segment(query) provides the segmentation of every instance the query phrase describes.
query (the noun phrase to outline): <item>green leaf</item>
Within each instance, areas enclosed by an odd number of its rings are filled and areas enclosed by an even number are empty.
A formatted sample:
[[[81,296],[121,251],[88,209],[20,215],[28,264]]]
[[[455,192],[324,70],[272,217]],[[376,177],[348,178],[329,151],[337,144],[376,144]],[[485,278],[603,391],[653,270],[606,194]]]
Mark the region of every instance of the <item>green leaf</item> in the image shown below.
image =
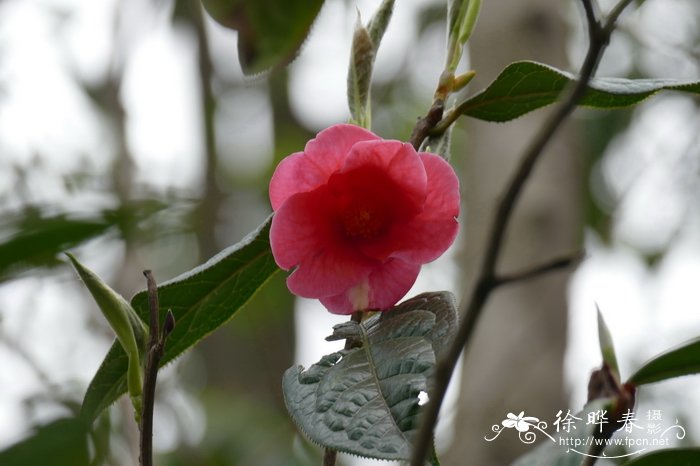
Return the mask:
[[[458,40],[463,45],[467,43],[473,31],[477,21],[481,6],[481,0],[468,0],[468,6],[463,17],[461,18],[461,22]]]
[[[15,273],[34,266],[55,265],[61,262],[57,257],[65,250],[74,247],[87,240],[105,233],[113,224],[100,216],[81,218],[64,213],[52,215],[45,215],[35,210],[31,210],[26,213],[5,219],[1,227],[0,234],[3,238],[0,244],[0,282],[9,277],[11,273]]]
[[[332,449],[366,457],[389,460],[409,460],[419,414],[419,393],[424,392],[430,393],[430,376],[435,364],[436,354],[441,354],[449,344],[456,327],[456,311],[452,295],[446,292],[422,294],[384,313],[374,315],[361,324],[350,321],[336,326],[330,340],[347,339],[363,346],[344,350],[325,356],[306,371],[300,365],[288,369],[283,376],[283,391],[288,411],[301,430],[314,442]]]
[[[0,220],[0,282],[9,279],[14,275],[35,267],[50,267],[65,263],[61,257],[64,251],[74,248],[89,240],[102,235],[117,232],[123,236],[132,235],[132,230],[141,222],[167,207],[167,203],[150,199],[135,199],[114,209],[110,209],[82,215],[66,212],[57,212],[55,207],[49,205],[25,207],[21,212],[5,213]]]
[[[625,466],[695,466],[700,464],[700,448],[690,448],[680,449],[669,449],[659,450],[633,459],[625,464]]]
[[[455,42],[459,31],[459,27],[458,22],[462,14],[462,8],[466,0],[448,0],[447,5],[447,19],[448,23],[447,26],[448,34],[451,34],[455,36]]]
[[[115,333],[120,347],[126,354],[128,359],[127,378],[127,388],[138,419],[141,411],[141,398],[143,382],[142,369],[142,355],[145,350],[145,343],[148,336],[148,330],[146,326],[126,300],[109,286],[98,276],[78,261],[72,254],[66,253],[78,274],[98,305],[104,316]]]
[[[235,313],[244,306],[255,293],[278,269],[272,256],[269,244],[269,233],[271,216],[260,227],[238,243],[224,250],[204,264],[159,286],[160,316],[162,322],[170,308],[175,316],[176,326],[168,338],[161,364],[166,364],[232,318]],[[81,416],[91,421],[126,391],[125,377],[127,366],[127,357],[119,344],[114,343],[87,390],[82,407]],[[148,321],[148,303],[146,290],[132,297],[131,304],[143,321]]]
[[[446,66],[443,74],[448,73],[453,76],[458,66],[464,51],[464,47],[468,41],[473,31],[477,21],[481,5],[481,0],[449,0],[447,5],[448,13],[448,29]]]
[[[628,381],[636,386],[660,381],[672,378],[700,373],[700,339],[696,339],[677,348],[662,354],[652,359],[642,366]]]
[[[88,451],[88,428],[85,422],[76,418],[62,418],[40,427],[29,437],[0,452],[0,465],[5,466],[22,466],[51,464],[51,466],[89,466]]]
[[[238,31],[238,51],[240,64],[245,74],[249,75],[263,72],[271,68],[289,63],[295,56],[309,33],[311,27],[323,4],[323,0],[203,0],[203,4],[209,14],[218,22],[224,26]]]
[[[575,79],[574,75],[543,64],[529,61],[510,63],[487,88],[474,96],[459,104],[455,110],[458,114],[465,115],[487,121],[502,122],[511,120],[544,106],[554,103],[559,97],[564,88]],[[669,79],[647,79],[595,78],[589,84],[588,90],[578,105],[604,109],[620,108],[633,105],[662,90],[672,90],[700,94],[700,81],[684,81]]]
[[[411,312],[417,309],[428,311],[435,314],[435,324],[430,332],[424,336],[430,341],[437,358],[441,358],[451,345],[458,323],[455,297],[452,293],[445,291],[441,292],[428,292],[420,294],[397,305],[389,312],[384,312],[380,314],[380,319],[384,322],[400,317],[402,314]]]
[[[598,325],[599,345],[603,360],[607,364],[611,371],[613,373],[617,376],[617,380],[620,380],[620,374],[613,342],[610,331],[604,319],[600,309],[596,304],[597,310],[597,319]]]

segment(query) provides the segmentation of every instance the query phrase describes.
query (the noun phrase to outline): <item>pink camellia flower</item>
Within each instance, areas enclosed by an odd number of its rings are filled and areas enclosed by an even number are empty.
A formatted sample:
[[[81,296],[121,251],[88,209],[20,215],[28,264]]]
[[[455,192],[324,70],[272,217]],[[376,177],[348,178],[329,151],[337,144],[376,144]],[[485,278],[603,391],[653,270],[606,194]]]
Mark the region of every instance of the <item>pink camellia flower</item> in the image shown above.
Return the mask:
[[[382,139],[365,129],[347,124],[339,124],[323,130],[306,145],[304,152],[294,153],[283,160],[276,169],[270,182],[270,198],[274,214],[270,235],[273,257],[283,270],[295,269],[286,281],[290,291],[299,296],[318,299],[334,314],[349,314],[357,310],[387,310],[404,296],[415,282],[422,264],[435,260],[453,243],[458,229],[456,218],[459,212],[459,184],[455,173],[449,164],[439,156],[428,153],[417,153],[410,144]]]

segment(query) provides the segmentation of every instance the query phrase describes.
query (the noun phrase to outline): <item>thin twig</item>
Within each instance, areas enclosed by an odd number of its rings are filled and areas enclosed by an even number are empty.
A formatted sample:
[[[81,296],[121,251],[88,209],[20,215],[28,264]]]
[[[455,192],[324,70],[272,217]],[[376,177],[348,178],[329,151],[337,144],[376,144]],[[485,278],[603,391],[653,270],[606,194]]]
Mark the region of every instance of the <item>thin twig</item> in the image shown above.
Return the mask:
[[[607,20],[604,26],[603,25],[603,29],[608,37],[609,38],[616,26],[617,21],[620,16],[627,7],[634,1],[639,1],[640,4],[646,0],[621,0],[610,12],[608,15]],[[584,4],[591,0],[582,0]]]
[[[495,286],[501,286],[517,282],[520,282],[538,277],[545,274],[555,271],[568,268],[577,263],[583,258],[583,254],[580,252],[570,256],[566,256],[555,259],[518,272],[507,274],[501,274],[494,278]]]
[[[151,271],[145,269],[144,274],[147,280],[148,296],[150,318],[149,339],[144,377],[142,408],[140,426],[140,446],[139,465],[144,466],[153,466],[152,455],[153,419],[155,400],[155,391],[159,364],[162,357],[166,338],[174,328],[174,317],[171,311],[168,311],[162,332],[159,325],[159,309],[157,285]]]
[[[588,28],[589,38],[594,33],[593,29],[600,27],[598,21],[598,17],[600,16],[597,4],[594,0],[584,0],[581,2],[585,13]]]
[[[601,27],[597,20],[589,27],[589,48],[577,80],[564,95],[560,104],[556,107],[529,146],[498,205],[491,227],[485,254],[471,297],[459,308],[464,317],[453,342],[443,360],[436,366],[434,387],[417,435],[412,458],[411,466],[422,466],[429,450],[432,437],[446,390],[459,357],[468,344],[485,305],[494,289],[501,284],[496,277],[496,267],[503,245],[503,240],[514,208],[525,184],[544,149],[583,96],[609,41],[615,22],[624,9],[633,0],[623,0],[611,11],[605,26]],[[581,0],[587,10],[591,9],[590,0]],[[596,18],[586,17],[589,21]]]
[[[145,371],[143,394],[143,400],[140,429],[140,466],[152,466],[152,451],[153,417],[156,377],[157,375],[157,360],[155,374],[153,374],[153,365],[156,354],[156,349],[158,341],[158,328],[159,318],[158,313],[159,309],[158,304],[157,287],[150,269],[143,272],[147,281],[149,308],[150,315],[149,340],[147,351],[147,361]]]

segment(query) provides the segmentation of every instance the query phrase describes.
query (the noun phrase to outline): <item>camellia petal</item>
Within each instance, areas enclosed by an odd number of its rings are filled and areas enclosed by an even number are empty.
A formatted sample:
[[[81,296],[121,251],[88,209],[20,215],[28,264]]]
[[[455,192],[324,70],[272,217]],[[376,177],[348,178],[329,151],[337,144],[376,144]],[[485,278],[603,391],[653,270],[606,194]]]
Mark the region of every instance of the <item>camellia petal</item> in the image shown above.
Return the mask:
[[[352,125],[336,125],[321,131],[316,138],[308,142],[303,152],[293,154],[282,160],[273,174],[269,189],[271,202],[273,210],[277,210],[286,199],[295,194],[310,191],[326,183],[329,177],[343,166],[351,148],[358,142],[379,139],[376,135],[362,128]]]
[[[283,202],[293,195],[301,192],[310,191],[326,183],[328,178],[328,174],[318,169],[318,167],[307,162],[304,153],[300,152],[291,155],[282,160],[273,174],[270,183],[269,191],[272,208],[276,210],[280,208]]]
[[[458,232],[458,223],[456,219],[459,214],[460,206],[459,181],[452,167],[442,158],[436,155],[422,152],[420,156],[423,161],[428,177],[428,191],[423,210],[410,221],[406,228],[414,234],[411,244],[406,244],[405,253],[395,254],[407,260],[423,263],[431,262],[439,257],[454,241]],[[398,243],[397,250],[401,250]]]
[[[306,257],[313,254],[321,248],[328,247],[332,237],[332,223],[328,221],[329,210],[327,204],[327,196],[324,196],[325,187],[310,193],[297,194],[288,199],[275,213],[271,226],[270,237],[271,249],[276,262],[282,269],[288,270],[296,266]]]
[[[308,258],[297,267],[288,278],[287,285],[291,292],[299,296],[311,298],[322,298],[335,295],[354,286],[361,281],[376,267],[375,263],[365,258],[341,249],[333,249],[329,248],[320,250],[314,255]]]
[[[421,153],[420,156],[427,175],[428,185],[427,195],[421,211],[407,222],[394,224],[391,230],[381,240],[360,246],[365,254],[379,260],[385,260],[391,256],[412,262],[425,263],[435,260],[453,243],[458,231],[458,225],[456,218],[459,214],[459,182],[451,166],[442,158],[433,154]]]
[[[412,264],[393,258],[374,271],[364,280],[355,287],[335,296],[319,299],[331,313],[347,315],[357,310],[357,302],[353,302],[361,293],[368,292],[367,301],[365,305],[365,309],[385,309],[390,307],[401,299],[414,284],[420,270],[420,264]]]
[[[372,272],[368,278],[370,289],[370,309],[387,309],[397,302],[408,292],[415,282],[420,271],[421,264],[404,262],[398,259],[392,259],[384,263],[382,267]]]
[[[353,147],[340,173],[346,173],[362,167],[376,167],[384,173],[386,177],[390,179],[396,184],[397,192],[410,199],[416,204],[421,205],[425,202],[427,191],[427,177],[425,168],[419,156],[411,145],[397,141],[372,141],[368,142],[360,142]]]
[[[320,166],[324,166],[338,168],[344,163],[354,145],[361,141],[383,140],[373,133],[361,127],[349,124],[338,124],[323,130],[313,139],[307,143],[304,152],[311,162]]]
[[[270,238],[273,255],[278,265],[284,269],[297,268],[288,279],[288,286],[292,292],[301,296],[315,298],[336,294],[352,285],[370,273],[376,261],[358,254],[341,242],[330,218],[327,187],[322,187],[309,193],[297,194],[288,199],[276,213],[271,226]]]

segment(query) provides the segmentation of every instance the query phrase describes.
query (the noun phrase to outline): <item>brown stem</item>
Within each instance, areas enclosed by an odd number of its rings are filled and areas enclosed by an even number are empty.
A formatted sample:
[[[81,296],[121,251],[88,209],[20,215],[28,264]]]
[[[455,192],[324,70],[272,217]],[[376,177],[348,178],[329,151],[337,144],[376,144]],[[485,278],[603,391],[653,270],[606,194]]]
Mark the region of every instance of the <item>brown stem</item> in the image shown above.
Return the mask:
[[[425,117],[421,118],[417,123],[410,137],[409,141],[413,146],[418,151],[425,138],[429,135],[430,131],[441,121],[444,110],[444,101],[440,98],[436,99]]]
[[[152,455],[153,417],[155,398],[155,392],[159,362],[162,357],[166,338],[174,328],[174,317],[171,311],[168,311],[162,331],[159,331],[159,309],[157,285],[151,271],[147,270],[143,272],[147,280],[148,296],[150,318],[149,335],[149,341],[147,349],[147,358],[144,373],[144,380],[141,418],[139,427],[140,431],[140,449],[139,462],[140,466],[152,466],[153,462]]]
[[[621,0],[611,12],[604,26],[595,21],[589,24],[589,48],[577,80],[564,96],[530,144],[498,205],[487,240],[486,252],[471,295],[459,309],[464,317],[453,342],[444,358],[438,364],[435,372],[434,389],[426,408],[416,439],[411,466],[422,466],[426,458],[445,393],[458,359],[470,341],[479,318],[492,291],[501,284],[496,276],[496,267],[503,245],[503,240],[514,209],[525,184],[544,149],[583,96],[613,32],[616,20],[625,8],[633,0]],[[589,0],[581,0],[588,11],[593,11]],[[588,21],[596,19],[587,14]]]

